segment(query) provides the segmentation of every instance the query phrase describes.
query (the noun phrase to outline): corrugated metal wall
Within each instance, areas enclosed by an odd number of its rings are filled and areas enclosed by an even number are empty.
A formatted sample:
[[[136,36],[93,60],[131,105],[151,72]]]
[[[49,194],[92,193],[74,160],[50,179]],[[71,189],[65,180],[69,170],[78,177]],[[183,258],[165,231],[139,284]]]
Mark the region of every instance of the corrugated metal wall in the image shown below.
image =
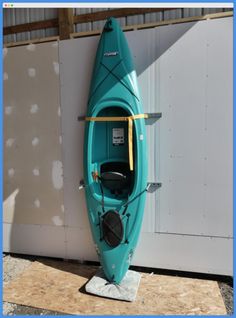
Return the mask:
[[[57,18],[57,9],[29,8],[15,8],[11,9],[3,9],[3,26],[9,26],[26,23],[44,20],[55,18]],[[40,38],[57,35],[59,30],[56,28],[47,29],[39,30],[28,32],[21,33],[4,36],[4,43],[11,42],[31,40],[30,39]]]
[[[202,15],[212,13],[228,11],[233,9],[215,8],[187,8],[185,9],[179,9],[171,11],[153,13],[124,17],[118,19],[122,26],[155,22],[172,19],[183,18]],[[53,8],[46,8],[48,9],[40,8],[12,8],[10,9],[3,9],[3,23],[4,27],[9,26],[26,23],[50,19],[57,17],[57,9]],[[39,38],[41,38],[58,35],[58,28],[51,28],[49,29],[45,29],[34,31],[15,34],[4,36],[4,43],[23,41]],[[84,23],[75,25],[74,30],[76,32],[96,30],[102,28],[104,24],[104,21],[95,21],[97,22]],[[73,10],[76,15],[107,10],[110,8],[78,8]]]

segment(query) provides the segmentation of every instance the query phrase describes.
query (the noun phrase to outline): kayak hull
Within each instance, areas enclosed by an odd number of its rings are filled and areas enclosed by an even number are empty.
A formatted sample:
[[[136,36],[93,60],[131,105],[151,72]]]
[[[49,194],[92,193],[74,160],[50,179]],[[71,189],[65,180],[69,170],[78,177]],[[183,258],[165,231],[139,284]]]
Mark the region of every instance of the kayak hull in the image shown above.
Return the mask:
[[[119,121],[119,118],[125,118],[143,113],[137,82],[137,78],[124,34],[115,20],[111,18],[107,22],[99,42],[91,84],[87,112],[87,117],[96,119],[92,121],[86,121],[84,143],[84,171],[85,191],[89,221],[96,250],[105,275],[108,281],[119,284],[128,270],[138,239],[142,223],[146,194],[145,190],[147,174],[145,119],[141,118],[133,120],[132,139],[129,135],[128,125],[127,121]],[[133,151],[133,170],[130,169],[130,141]],[[111,117],[116,117],[117,121],[109,121]],[[99,116],[102,121],[95,121]]]

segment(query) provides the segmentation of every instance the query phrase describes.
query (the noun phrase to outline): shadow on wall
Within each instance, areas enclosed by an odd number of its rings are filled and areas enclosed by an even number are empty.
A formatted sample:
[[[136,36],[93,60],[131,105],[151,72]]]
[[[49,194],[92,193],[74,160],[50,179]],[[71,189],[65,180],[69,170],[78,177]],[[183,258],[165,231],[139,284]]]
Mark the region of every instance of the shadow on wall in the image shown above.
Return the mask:
[[[132,53],[134,57],[134,61],[136,69],[137,76],[139,77],[149,67],[160,58],[175,44],[192,28],[199,22],[188,22],[190,23],[185,23],[173,25],[161,26],[156,28],[125,32],[130,48],[132,48]],[[140,41],[144,42],[140,45]],[[147,45],[151,42],[151,46]]]
[[[117,55],[112,63],[105,57],[98,55],[97,58],[100,63],[96,63],[95,74],[97,74],[101,77],[99,83],[97,80],[96,85],[92,81],[91,90],[91,94],[89,102],[90,104],[94,103],[93,97],[96,92],[96,98],[102,99],[113,87],[118,78],[125,83],[127,75],[132,76],[133,71],[136,71],[138,77],[144,72],[179,40],[187,32],[195,25],[195,21],[190,23],[184,23],[177,26],[169,25],[151,29],[146,29],[135,31],[130,31],[125,33],[134,63],[129,63],[129,59],[124,56]],[[116,52],[119,48],[116,42],[107,44],[108,39],[100,42],[99,46],[102,50],[108,45],[110,52]],[[174,28],[174,32],[169,32],[170,28]],[[118,37],[120,43],[123,39]],[[125,46],[123,43],[123,49],[125,53]],[[140,45],[140,40],[143,43]]]
[[[4,82],[4,99],[5,115],[7,107],[12,107],[12,114],[4,116],[4,145],[13,135],[22,137],[14,142],[11,147],[6,147],[4,151],[4,221],[8,225],[4,239],[9,241],[9,251],[27,254],[45,255],[45,244],[51,246],[55,245],[61,256],[66,255],[65,238],[65,223],[64,202],[62,188],[50,190],[52,184],[48,185],[51,181],[50,170],[46,167],[51,167],[51,163],[56,160],[60,161],[62,151],[60,117],[57,113],[59,104],[60,86],[58,74],[54,74],[52,78],[48,75],[55,65],[55,59],[58,55],[58,48],[56,53],[51,53],[52,47],[48,48],[51,44],[35,44],[35,52],[41,46],[41,55],[34,55],[29,52],[27,65],[38,65],[41,69],[41,74],[34,83],[35,77],[30,78],[32,89],[28,88],[28,82],[24,80],[24,69],[19,65],[23,63],[18,55],[20,48],[11,48],[12,54],[7,55],[8,61],[4,60],[4,72],[9,75],[9,79]],[[133,56],[138,77],[158,59],[194,26],[194,23],[186,23],[173,26],[165,26],[154,29],[126,32],[127,39]],[[36,138],[39,131],[43,131],[40,140],[42,148],[29,153],[23,150],[19,151],[21,144],[30,143],[32,138]],[[52,225],[52,229],[57,227],[61,229],[56,235],[54,231],[47,233],[48,237],[43,237],[42,225]],[[67,147],[67,153],[74,153],[78,146],[78,141],[75,137]],[[32,114],[27,110],[39,99],[37,114]],[[168,37],[165,36],[164,28],[172,28],[174,32],[168,32]],[[42,56],[48,56],[50,66],[42,60]],[[84,91],[89,91],[89,83],[84,82]],[[16,82],[20,85],[19,90],[12,90]],[[151,48],[147,47],[149,38],[153,39]],[[32,226],[30,231],[25,231],[27,224]],[[17,166],[19,162],[17,155],[20,153],[21,166]],[[35,183],[40,195],[34,193]],[[83,59],[89,58],[91,56],[83,54]],[[27,48],[21,47],[23,55]],[[76,168],[82,171],[82,160],[81,165]],[[50,140],[45,146],[43,140]],[[81,56],[79,51],[72,54]],[[16,72],[12,72],[12,64]],[[63,85],[71,85],[68,81]],[[47,121],[47,129],[43,129]],[[51,247],[47,246],[46,250],[49,251]],[[78,95],[72,98],[80,99]],[[95,61],[88,61],[85,63],[92,63]],[[66,213],[69,213],[69,209],[65,209]],[[71,118],[72,123],[76,118]],[[81,143],[78,148],[83,148]],[[124,72],[123,77],[128,76]],[[69,198],[73,201],[73,195]],[[53,250],[52,256],[56,255]],[[82,76],[79,72],[78,78]],[[59,168],[58,173],[62,173]],[[15,120],[18,124],[14,125]],[[18,58],[14,58],[16,54]],[[14,168],[11,164],[15,164]]]

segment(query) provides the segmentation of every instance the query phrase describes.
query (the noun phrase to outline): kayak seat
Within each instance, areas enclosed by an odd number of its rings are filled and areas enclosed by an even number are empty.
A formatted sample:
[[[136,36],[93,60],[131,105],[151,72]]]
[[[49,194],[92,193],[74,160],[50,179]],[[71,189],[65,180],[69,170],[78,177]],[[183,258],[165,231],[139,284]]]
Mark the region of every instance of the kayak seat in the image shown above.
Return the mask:
[[[102,185],[108,189],[112,191],[121,191],[122,189],[127,187],[127,176],[119,172],[109,171],[107,172],[102,173],[101,178]]]
[[[122,194],[123,190],[125,190],[130,189],[131,185],[131,173],[126,163],[120,162],[108,162],[110,163],[106,163],[101,166],[101,175],[100,179],[103,186],[111,191],[112,194]]]

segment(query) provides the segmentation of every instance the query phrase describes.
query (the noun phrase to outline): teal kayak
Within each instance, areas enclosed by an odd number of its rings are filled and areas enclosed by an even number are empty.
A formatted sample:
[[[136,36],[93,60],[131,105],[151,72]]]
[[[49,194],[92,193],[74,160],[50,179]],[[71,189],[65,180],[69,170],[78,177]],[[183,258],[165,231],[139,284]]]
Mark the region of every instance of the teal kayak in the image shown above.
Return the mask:
[[[145,121],[138,87],[136,74],[126,39],[122,30],[114,18],[109,18],[106,22],[100,40],[97,51],[90,88],[86,118],[84,142],[84,172],[85,192],[89,219],[96,250],[105,275],[108,281],[115,284],[119,284],[125,275],[130,265],[138,239],[142,223],[146,195],[147,175],[146,140]]]

